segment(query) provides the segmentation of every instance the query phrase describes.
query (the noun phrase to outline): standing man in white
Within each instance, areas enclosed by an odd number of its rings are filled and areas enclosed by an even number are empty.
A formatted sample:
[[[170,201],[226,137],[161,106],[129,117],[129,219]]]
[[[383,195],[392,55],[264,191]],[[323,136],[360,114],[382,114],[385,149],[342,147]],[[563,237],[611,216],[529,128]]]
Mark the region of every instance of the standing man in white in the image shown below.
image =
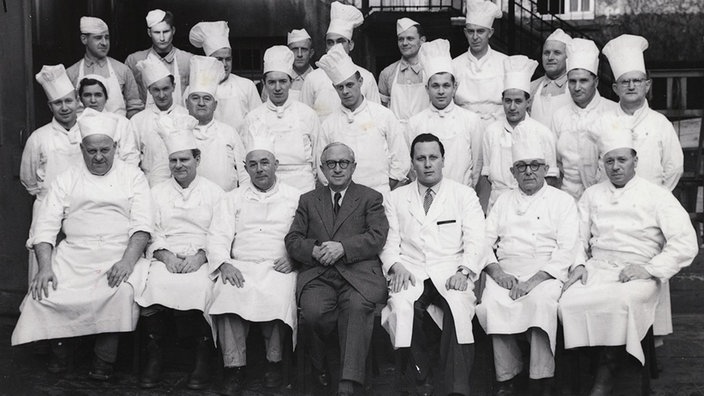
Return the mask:
[[[552,118],[555,111],[572,102],[568,91],[567,80],[567,47],[573,39],[561,29],[556,29],[546,40],[543,46],[542,55],[542,66],[545,71],[545,75],[531,82],[531,89],[530,93],[532,98],[531,109],[530,113],[532,118],[540,122],[547,127],[550,127]]]
[[[312,38],[305,29],[294,29],[287,34],[287,47],[292,51],[294,55],[293,72],[291,86],[289,90],[289,98],[296,100],[300,100],[301,89],[306,78],[314,70],[310,63],[312,58],[315,53],[313,46]],[[261,95],[263,103],[267,101],[268,95],[265,84]]]

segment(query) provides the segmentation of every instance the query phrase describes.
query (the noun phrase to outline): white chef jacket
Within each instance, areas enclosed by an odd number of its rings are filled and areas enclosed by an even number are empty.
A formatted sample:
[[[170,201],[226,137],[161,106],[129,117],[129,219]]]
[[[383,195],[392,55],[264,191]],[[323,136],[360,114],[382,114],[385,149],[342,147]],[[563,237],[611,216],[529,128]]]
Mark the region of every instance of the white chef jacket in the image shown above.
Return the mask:
[[[455,103],[464,108],[476,112],[484,119],[488,121],[502,119],[503,113],[502,100],[501,96],[504,89],[504,61],[508,56],[489,47],[487,53],[479,60],[468,51],[453,59],[452,64],[455,78],[459,85],[455,95]]]
[[[519,187],[509,169],[513,166],[512,153],[512,133],[513,129],[504,116],[503,118],[490,124],[484,134],[483,147],[483,163],[481,175],[488,177],[491,184],[490,208],[502,192]],[[555,136],[548,128],[526,115],[525,119],[517,125],[526,125],[528,129],[536,134],[536,138],[541,139],[544,152],[544,158],[549,167],[546,177],[559,177],[559,170],[556,163],[555,144]]]
[[[321,123],[341,106],[341,101],[336,91],[332,82],[325,72],[321,69],[315,69],[308,75],[303,84],[299,100],[313,109],[318,114]],[[363,79],[361,90],[362,95],[368,100],[375,103],[380,104],[381,100],[376,80],[372,73],[361,67],[357,66],[359,72]]]
[[[244,163],[245,157],[245,149],[239,134],[228,125],[214,119],[206,125],[197,125],[193,131],[196,141],[197,148],[202,152],[198,171],[199,175],[216,183],[225,191],[230,191],[243,184],[249,182],[249,176],[245,169]]]
[[[205,310],[211,293],[212,283],[210,279],[207,263],[194,272],[185,274],[169,272],[164,263],[153,257],[153,253],[158,250],[167,250],[175,255],[190,256],[206,248],[208,231],[215,208],[225,194],[217,184],[198,175],[187,188],[183,188],[172,178],[153,187],[151,193],[154,205],[154,229],[146,255],[151,261],[145,289],[139,293],[135,293],[135,300],[142,308],[156,304],[179,310]]]
[[[622,188],[615,188],[608,180],[587,188],[579,202],[581,255],[574,264],[586,263],[588,274],[587,286],[577,282],[564,293],[559,308],[564,330],[566,348],[601,345],[626,345],[626,350],[643,363],[644,357],[640,342],[655,319],[655,311],[660,283],[672,277],[682,268],[689,265],[698,252],[696,235],[686,212],[670,192],[637,175]],[[622,283],[617,280],[619,272],[629,264],[642,265],[656,280],[639,280]]]
[[[134,301],[133,288],[139,288],[145,282],[147,261],[143,259],[138,260],[128,281],[113,289],[108,285],[107,273],[114,264],[122,258],[130,237],[137,231],[152,233],[152,206],[147,183],[140,170],[115,158],[111,171],[102,176],[92,175],[84,164],[78,164],[55,178],[39,211],[34,234],[27,242],[28,248],[43,242],[55,245],[57,235],[61,230],[66,236],[52,252],[52,269],[58,281],[57,290],[50,289],[49,296],[36,301],[28,294],[22,302],[20,318],[12,336],[12,344],[16,345],[38,340],[70,337],[101,333],[134,331],[140,311]]]
[[[581,108],[573,102],[557,110],[553,115],[551,129],[556,136],[557,162],[562,174],[562,190],[568,192],[578,201],[586,188],[597,183],[603,179],[604,175],[600,167],[598,149],[595,138],[599,134],[598,125],[603,114],[615,110],[618,104],[608,99],[601,97],[598,90],[586,108]]]
[[[232,313],[252,322],[264,322],[279,319],[292,328],[295,340],[297,325],[297,311],[295,293],[297,275],[296,271],[286,274],[273,270],[273,263],[278,258],[287,256],[284,241],[294,217],[300,194],[298,190],[278,181],[269,191],[263,192],[249,184],[226,194],[215,210],[216,215],[210,227],[207,243],[208,268],[211,278],[215,280],[212,299],[208,309],[209,315],[216,315]],[[230,263],[242,272],[245,282],[242,288],[221,282],[219,268],[225,262]]]
[[[300,96],[303,84],[308,75],[314,70],[313,67],[309,65],[305,72],[302,74],[298,74],[294,69],[293,72],[294,76],[292,78],[291,86],[289,90],[289,99],[298,100],[300,101]],[[268,96],[266,89],[262,89],[261,98],[261,102],[267,102]]]
[[[138,166],[140,161],[140,153],[135,140],[135,134],[133,126],[125,116],[115,113],[109,112],[104,109],[101,114],[114,118],[117,122],[116,131],[113,139],[117,144],[115,156],[124,162],[130,165]],[[83,108],[81,107],[79,117],[82,115]]]
[[[477,114],[451,103],[443,109],[437,109],[431,103],[426,109],[412,117],[409,121],[407,131],[407,142],[409,149],[414,138],[422,133],[431,133],[438,137],[445,147],[445,155],[443,173],[444,177],[472,187],[477,183],[481,169],[482,136],[483,132],[481,120]]]
[[[445,286],[447,279],[456,273],[460,265],[467,267],[476,275],[481,271],[484,258],[485,223],[483,212],[475,192],[469,187],[448,179],[443,179],[427,214],[423,209],[424,193],[419,192],[419,185],[417,181],[393,190],[384,205],[390,228],[385,245],[380,255],[385,275],[396,262],[400,263],[415,276],[416,283],[397,293],[390,293],[387,304],[382,311],[382,325],[389,332],[394,348],[409,347],[411,343],[414,311],[413,304],[422,294],[425,280],[430,278],[441,296],[448,302],[454,319],[458,342],[464,344],[473,343],[472,327],[475,299],[472,278],[466,291],[448,291]],[[427,189],[421,185],[422,192]]]
[[[173,47],[171,51],[162,58],[151,46],[150,48],[132,53],[125,60],[125,65],[132,71],[138,86],[141,99],[147,106],[153,104],[153,99],[149,93],[141,74],[141,70],[136,66],[139,61],[149,58],[156,59],[162,62],[174,77],[175,87],[174,94],[174,102],[181,103],[182,93],[189,84],[190,70],[190,60],[193,55],[189,52]]]
[[[531,82],[530,91],[531,99],[530,114],[532,118],[550,128],[552,118],[555,112],[561,108],[573,102],[568,87],[568,82],[567,73],[566,73],[554,80],[549,79],[547,76],[543,76]],[[548,88],[552,88],[560,93],[551,94],[542,92]]]
[[[320,155],[327,144],[334,142],[342,142],[349,146],[354,152],[357,166],[353,176],[353,182],[372,188],[385,195],[390,191],[389,178],[401,181],[405,179],[410,167],[410,158],[409,151],[404,138],[404,132],[399,122],[390,110],[375,102],[371,102],[365,98],[358,108],[352,111],[341,105],[323,122],[316,157],[320,164]],[[324,176],[320,170],[319,180],[324,181]]]
[[[651,109],[647,102],[631,116],[622,111],[620,106],[616,107],[616,113],[620,120],[624,120],[633,133],[633,142],[639,159],[636,173],[640,176],[671,191],[675,188],[683,172],[683,152],[676,132],[670,121],[663,115]]]
[[[502,270],[524,282],[540,271],[544,271],[554,278],[542,282],[527,295],[513,301],[509,296],[509,290],[500,286],[488,275],[481,303],[477,308],[477,317],[487,334],[520,334],[532,327],[538,327],[545,331],[550,340],[553,354],[555,350],[557,323],[557,302],[561,293],[562,283],[567,280],[568,270],[574,262],[579,246],[579,223],[577,209],[574,199],[568,194],[544,183],[540,190],[529,196],[517,188],[501,195],[492,208],[486,220],[486,240],[487,264],[498,263]],[[495,256],[492,249],[497,249]]]
[[[276,106],[269,100],[252,111],[246,116],[242,131],[243,141],[247,152],[251,145],[252,138],[260,137],[264,134],[273,135],[275,156],[279,163],[276,173],[279,180],[294,187],[303,192],[309,191],[315,188],[317,165],[315,154],[320,129],[320,125],[317,115],[309,106],[290,98],[281,106]]]
[[[165,144],[163,140],[157,131],[157,121],[162,114],[180,114],[187,115],[188,111],[183,107],[175,103],[170,108],[164,111],[159,110],[155,105],[149,106],[144,110],[134,115],[130,120],[135,133],[135,141],[141,155],[139,167],[144,171],[150,186],[154,186],[170,178],[168,154]]]

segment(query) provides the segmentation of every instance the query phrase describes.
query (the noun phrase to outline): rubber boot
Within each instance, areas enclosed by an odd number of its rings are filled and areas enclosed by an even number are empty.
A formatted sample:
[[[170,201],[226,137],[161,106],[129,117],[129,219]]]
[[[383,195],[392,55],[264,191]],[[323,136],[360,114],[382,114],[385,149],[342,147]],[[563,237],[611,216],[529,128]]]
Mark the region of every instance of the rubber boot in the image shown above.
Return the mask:
[[[49,343],[51,353],[51,357],[47,369],[50,373],[57,374],[68,372],[70,366],[71,346],[70,342],[66,339],[52,339]]]
[[[163,351],[161,345],[163,329],[163,323],[160,315],[156,314],[148,317],[142,317],[144,331],[146,334],[147,343],[146,348],[146,361],[144,365],[143,370],[140,375],[139,384],[140,388],[148,389],[156,387],[160,380],[163,363]]]
[[[210,382],[210,365],[212,357],[213,347],[213,339],[207,336],[196,337],[195,356],[195,362],[194,369],[190,375],[187,385],[188,388],[197,390],[206,388]]]

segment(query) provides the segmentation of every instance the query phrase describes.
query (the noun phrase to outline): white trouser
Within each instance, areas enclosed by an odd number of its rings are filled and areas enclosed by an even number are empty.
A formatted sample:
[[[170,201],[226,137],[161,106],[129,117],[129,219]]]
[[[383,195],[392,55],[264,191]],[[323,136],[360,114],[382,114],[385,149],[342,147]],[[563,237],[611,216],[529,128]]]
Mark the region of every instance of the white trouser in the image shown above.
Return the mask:
[[[234,314],[215,315],[215,320],[218,338],[222,350],[224,367],[238,367],[245,366],[247,361],[246,356],[246,345],[247,337],[249,332],[250,322],[243,319],[238,315]],[[285,326],[283,322],[277,320],[268,322],[259,322],[264,337],[266,354],[267,361],[275,363],[282,361],[282,332]]]
[[[524,334],[491,334],[494,354],[494,361],[497,381],[506,381],[511,379],[520,373],[523,368],[523,358],[517,341],[519,336],[524,335],[527,339],[530,345],[530,352],[529,377],[532,379],[550,378],[554,376],[555,366],[554,357],[552,353],[548,336],[542,329],[534,327],[529,329]]]

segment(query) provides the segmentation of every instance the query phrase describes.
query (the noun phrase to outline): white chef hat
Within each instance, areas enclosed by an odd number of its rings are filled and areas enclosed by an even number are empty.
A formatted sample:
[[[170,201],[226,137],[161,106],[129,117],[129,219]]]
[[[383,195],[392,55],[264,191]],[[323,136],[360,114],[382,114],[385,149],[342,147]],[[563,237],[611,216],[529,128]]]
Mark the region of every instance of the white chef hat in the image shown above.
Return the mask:
[[[202,92],[215,96],[218,86],[225,76],[224,66],[220,61],[215,58],[195,55],[191,57],[190,64],[189,88],[191,93]]]
[[[98,81],[103,84],[106,90],[107,90],[107,80],[103,77],[99,75],[95,74],[88,74],[83,76],[79,82],[79,86],[83,80],[90,79],[92,79]],[[78,87],[75,88],[78,89]]]
[[[398,19],[396,25],[396,30],[397,36],[414,26],[419,25],[421,25],[419,23],[409,18],[403,17],[405,18]]]
[[[512,163],[516,163],[518,161],[523,161],[531,159],[541,159],[545,160],[545,153],[538,134],[535,129],[535,125],[527,123],[521,123],[512,131]]]
[[[292,69],[295,55],[287,46],[277,45],[269,48],[265,51],[263,59],[263,74],[272,71],[277,71],[285,73],[293,77],[293,71]]]
[[[599,58],[599,51],[596,45],[593,41],[579,38],[574,38],[567,46],[567,58],[566,62],[568,71],[579,68],[587,70],[596,75],[598,74]]]
[[[193,134],[193,130],[198,124],[198,120],[187,114],[181,114],[173,112],[172,114],[161,114],[157,120],[157,131],[164,141],[169,155],[179,151],[188,150],[197,148],[196,140]]]
[[[444,39],[437,39],[430,42],[426,42],[422,44],[419,53],[419,60],[424,70],[424,76],[425,84],[435,74],[445,72],[453,74],[452,59],[450,53],[450,45],[448,40]]]
[[[109,31],[108,25],[101,19],[99,18],[87,16],[82,16],[80,19],[80,32],[83,34],[101,34]]]
[[[538,62],[523,55],[513,55],[504,60],[504,91],[510,89],[520,89],[530,94],[530,86],[531,78],[538,65]]]
[[[91,108],[85,108],[80,116],[77,120],[82,140],[89,136],[101,134],[109,137],[114,140],[117,127],[117,118],[97,111]]]
[[[360,10],[351,5],[347,5],[336,1],[331,4],[330,19],[330,24],[326,33],[327,34],[338,34],[352,41],[354,27],[355,28],[363,24],[364,18]]]
[[[141,74],[143,82],[147,88],[156,82],[172,74],[171,73],[161,60],[150,57],[147,57],[146,59],[139,61],[136,65]]]
[[[615,78],[616,80],[625,73],[633,71],[639,71],[646,73],[644,58],[643,53],[648,47],[648,42],[644,37],[626,34],[624,34],[608,42],[604,47],[602,51],[608,59]]]
[[[288,33],[287,38],[287,45],[305,40],[312,40],[311,36],[308,33],[305,29],[293,29],[292,31]]]
[[[203,48],[205,55],[209,56],[214,52],[223,48],[231,48],[229,40],[229,28],[227,22],[223,21],[217,21],[215,22],[198,22],[190,31],[189,36],[189,40],[192,45],[198,48]]]
[[[63,64],[57,65],[44,65],[40,71],[35,76],[36,81],[41,84],[50,102],[61,98],[74,91],[75,89],[67,75]]]
[[[628,128],[623,120],[614,115],[608,115],[601,118],[599,125],[598,132],[596,138],[600,156],[602,156],[612,150],[622,148],[635,149],[633,141],[632,130]]]
[[[251,133],[248,135],[247,144],[247,154],[253,151],[262,150],[267,151],[275,155],[275,145],[273,136],[267,131],[261,131],[265,133],[258,133],[255,135]]]
[[[502,11],[496,4],[491,1],[477,0],[468,0],[467,3],[466,24],[473,24],[491,29],[495,18],[502,18]]]
[[[572,38],[561,29],[559,28],[549,35],[545,41],[551,41],[549,40],[558,41],[566,45],[568,45],[572,40]]]
[[[163,21],[166,15],[166,12],[160,9],[156,9],[149,11],[145,19],[146,19],[146,23],[148,28],[151,28],[156,25]]]
[[[336,44],[322,56],[316,64],[319,67],[323,70],[335,85],[341,83],[352,76],[358,71],[357,67],[343,48],[342,44]]]

